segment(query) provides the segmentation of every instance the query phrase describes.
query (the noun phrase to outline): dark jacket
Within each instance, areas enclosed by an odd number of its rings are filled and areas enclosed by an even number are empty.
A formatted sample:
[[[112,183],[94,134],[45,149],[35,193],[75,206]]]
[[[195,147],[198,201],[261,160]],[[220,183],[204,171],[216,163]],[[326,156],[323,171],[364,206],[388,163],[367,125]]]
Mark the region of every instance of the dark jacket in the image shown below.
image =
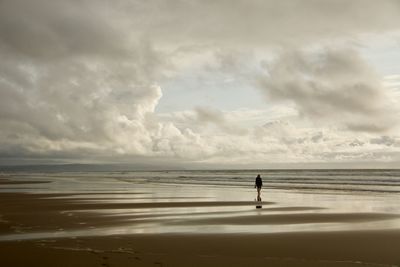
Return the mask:
[[[255,181],[255,187],[262,187],[263,184],[262,181],[261,177],[257,176],[256,180]]]

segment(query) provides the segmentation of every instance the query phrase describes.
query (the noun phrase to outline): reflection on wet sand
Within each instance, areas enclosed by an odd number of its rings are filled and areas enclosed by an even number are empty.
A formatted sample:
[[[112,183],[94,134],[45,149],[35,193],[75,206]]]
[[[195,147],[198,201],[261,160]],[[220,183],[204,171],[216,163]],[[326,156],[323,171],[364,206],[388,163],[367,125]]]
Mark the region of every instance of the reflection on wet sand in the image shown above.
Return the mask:
[[[89,255],[100,255],[103,262],[124,262],[124,265],[151,266],[156,262],[166,262],[173,266],[185,266],[193,260],[212,266],[229,262],[236,257],[231,266],[248,266],[254,263],[275,266],[378,266],[400,262],[397,251],[391,246],[400,245],[400,213],[397,197],[366,194],[340,194],[275,190],[264,189],[263,201],[254,201],[254,190],[250,187],[235,187],[227,189],[219,186],[165,184],[161,181],[152,183],[129,181],[118,179],[112,180],[100,178],[80,176],[70,180],[60,175],[43,183],[44,177],[38,177],[41,183],[29,183],[29,176],[24,176],[23,182],[13,181],[12,177],[2,180],[0,193],[0,246],[2,252],[18,253],[22,251],[31,251],[26,260],[35,261],[35,257],[69,258],[71,251],[80,255],[79,261],[87,259],[86,266],[95,266],[96,260]],[[185,257],[174,252],[187,249],[178,242],[186,242],[190,249]],[[231,251],[223,249],[224,244],[230,244]],[[344,246],[349,255],[340,254]],[[368,245],[364,244],[367,240],[375,240]],[[255,251],[264,257],[256,257]],[[386,246],[387,242],[392,242],[390,247]],[[199,255],[210,256],[205,258]],[[10,258],[9,262],[16,261]]]
[[[341,206],[340,203],[350,202],[355,205],[359,201],[371,201],[369,197],[346,195],[338,197],[334,195],[306,195],[290,192],[275,191],[265,192],[269,201],[245,201],[251,198],[251,190],[246,188],[235,188],[235,192],[228,192],[222,188],[211,186],[180,186],[158,183],[138,183],[130,182],[130,188],[126,189],[126,182],[118,179],[110,187],[110,181],[101,178],[91,192],[94,177],[87,178],[79,176],[77,184],[63,178],[46,181],[47,189],[34,190],[24,188],[29,182],[26,178],[20,185],[26,193],[1,193],[0,198],[3,207],[2,218],[8,218],[0,221],[0,233],[4,234],[0,239],[39,238],[53,234],[55,236],[84,236],[129,233],[208,233],[213,232],[224,233],[268,233],[306,231],[351,230],[360,227],[364,229],[395,228],[400,227],[399,218],[396,212],[388,212],[385,205],[377,206],[375,210],[357,210],[350,206]],[[19,185],[10,179],[3,179],[3,185]],[[52,192],[55,187],[64,189],[64,192]],[[298,202],[305,205],[299,206]],[[376,199],[372,199],[376,205]],[[42,176],[40,181],[44,182]]]

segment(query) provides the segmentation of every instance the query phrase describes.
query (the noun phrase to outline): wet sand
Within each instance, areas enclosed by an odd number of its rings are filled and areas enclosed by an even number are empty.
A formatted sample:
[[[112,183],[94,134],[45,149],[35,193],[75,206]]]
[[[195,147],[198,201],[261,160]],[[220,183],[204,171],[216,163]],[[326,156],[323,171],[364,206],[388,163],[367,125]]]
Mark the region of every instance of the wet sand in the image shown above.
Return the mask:
[[[189,196],[155,198],[144,192],[106,193],[20,193],[6,192],[0,193],[0,249],[1,253],[0,266],[16,267],[25,266],[227,266],[400,266],[400,231],[398,226],[399,214],[395,211],[389,212],[365,210],[351,211],[329,210],[326,206],[310,205],[280,205],[280,200],[262,202],[262,209],[256,209],[253,201],[231,201]],[[30,186],[26,180],[19,185]],[[9,185],[16,185],[15,181],[10,181]],[[371,225],[375,227],[367,229],[362,228]],[[278,232],[267,232],[277,228]],[[2,184],[7,184],[7,180],[3,179]]]
[[[193,234],[177,235],[138,235],[37,240],[33,241],[7,242],[1,242],[0,247],[2,254],[2,266],[135,266],[255,266],[252,264],[265,264],[262,266],[399,266],[399,257],[400,233],[396,231],[355,231],[353,232],[269,234],[255,235],[242,234],[212,235],[197,235]]]

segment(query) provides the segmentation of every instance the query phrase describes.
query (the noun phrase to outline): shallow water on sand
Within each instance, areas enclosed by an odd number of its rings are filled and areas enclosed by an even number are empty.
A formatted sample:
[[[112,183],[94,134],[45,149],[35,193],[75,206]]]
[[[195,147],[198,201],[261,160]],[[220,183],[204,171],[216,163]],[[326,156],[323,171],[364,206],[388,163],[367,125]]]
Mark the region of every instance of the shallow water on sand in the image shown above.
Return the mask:
[[[398,171],[337,171],[337,175],[332,171],[292,171],[261,173],[265,186],[262,191],[262,202],[255,201],[256,191],[253,187],[254,179],[257,172],[252,171],[132,172],[44,173],[23,173],[3,174],[0,178],[7,181],[1,184],[0,194],[11,193],[25,193],[34,194],[31,199],[39,198],[41,202],[36,206],[46,214],[47,205],[57,203],[57,212],[50,215],[72,220],[70,225],[64,221],[62,225],[55,225],[52,231],[45,225],[35,225],[30,228],[29,221],[24,223],[24,227],[14,228],[14,232],[0,234],[0,240],[15,240],[63,237],[151,233],[267,233],[313,231],[329,231],[387,229],[400,229],[400,214],[398,186]],[[24,213],[29,212],[22,208],[16,212]],[[7,215],[0,211],[1,218]]]

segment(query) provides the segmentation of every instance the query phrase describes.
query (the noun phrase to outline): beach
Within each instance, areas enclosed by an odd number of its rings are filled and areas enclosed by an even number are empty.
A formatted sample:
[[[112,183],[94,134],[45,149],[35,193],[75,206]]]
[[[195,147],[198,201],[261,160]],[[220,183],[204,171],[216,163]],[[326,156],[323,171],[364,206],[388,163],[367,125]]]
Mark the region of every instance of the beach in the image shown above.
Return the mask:
[[[35,173],[2,173],[0,180],[0,249],[2,253],[1,266],[212,266],[399,266],[400,220],[399,196],[395,193],[382,192],[382,183],[388,179],[379,178],[380,182],[370,183],[369,187],[376,186],[375,190],[350,190],[343,188],[321,186],[313,184],[314,189],[303,189],[308,183],[302,179],[296,181],[297,187],[274,186],[272,173],[263,174],[265,187],[262,192],[262,203],[255,201],[256,192],[253,187],[254,177],[252,172],[232,173],[206,173],[202,172],[182,173],[167,172],[161,173],[148,172],[144,173]],[[394,175],[390,172],[390,183],[396,183]],[[230,179],[237,175],[244,179]],[[313,174],[322,177],[325,173]],[[390,191],[396,191],[392,184]],[[353,173],[351,180],[356,180]]]

